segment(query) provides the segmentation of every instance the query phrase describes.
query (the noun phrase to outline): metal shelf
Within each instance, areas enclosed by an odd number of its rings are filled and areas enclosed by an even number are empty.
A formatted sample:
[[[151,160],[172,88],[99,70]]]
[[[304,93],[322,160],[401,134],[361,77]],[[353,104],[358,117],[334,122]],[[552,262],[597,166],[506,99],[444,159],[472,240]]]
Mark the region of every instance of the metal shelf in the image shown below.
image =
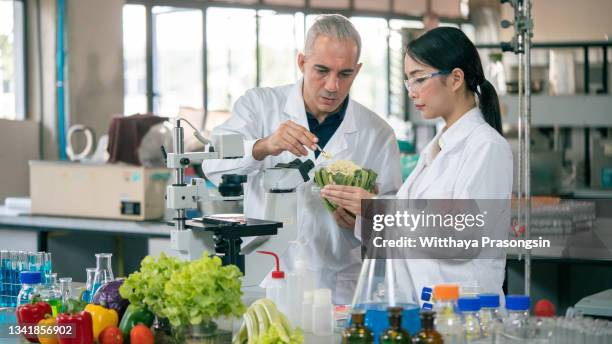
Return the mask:
[[[532,127],[551,127],[555,126],[566,127],[607,127],[612,128],[612,96],[606,95],[570,95],[564,96],[532,95]],[[500,105],[502,108],[502,122],[514,125],[518,124],[518,97],[514,95],[500,96]],[[411,102],[409,107],[410,119],[415,125],[435,125],[436,121],[424,120]]]

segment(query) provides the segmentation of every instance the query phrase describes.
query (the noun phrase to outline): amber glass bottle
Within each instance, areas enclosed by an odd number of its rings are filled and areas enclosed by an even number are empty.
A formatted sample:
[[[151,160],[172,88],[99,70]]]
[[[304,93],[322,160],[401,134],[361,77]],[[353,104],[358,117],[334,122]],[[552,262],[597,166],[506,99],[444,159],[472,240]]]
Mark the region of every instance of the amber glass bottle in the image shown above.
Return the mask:
[[[372,331],[364,325],[365,317],[365,312],[361,311],[354,311],[351,315],[351,326],[343,331],[342,336],[342,344],[370,344],[374,343],[374,339]]]
[[[413,335],[412,342],[414,344],[443,344],[443,339],[440,333],[437,332],[434,327],[435,313],[432,311],[422,311],[420,315],[421,319],[421,331],[414,336]]]
[[[401,327],[401,323],[403,307],[389,307],[388,310],[390,327],[383,332],[380,337],[380,344],[406,344],[411,343],[411,339],[409,333]]]

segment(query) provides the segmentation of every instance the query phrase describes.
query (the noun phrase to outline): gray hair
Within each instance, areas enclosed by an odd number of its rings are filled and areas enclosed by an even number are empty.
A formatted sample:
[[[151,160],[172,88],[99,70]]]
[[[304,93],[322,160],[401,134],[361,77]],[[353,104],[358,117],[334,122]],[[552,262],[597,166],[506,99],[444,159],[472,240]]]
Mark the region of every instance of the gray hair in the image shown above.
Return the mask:
[[[339,14],[324,14],[317,17],[312,27],[308,30],[305,42],[305,48],[304,52],[307,56],[312,49],[317,38],[321,35],[337,39],[338,40],[353,40],[357,46],[357,62],[359,60],[361,49],[361,39],[358,32],[348,18]]]

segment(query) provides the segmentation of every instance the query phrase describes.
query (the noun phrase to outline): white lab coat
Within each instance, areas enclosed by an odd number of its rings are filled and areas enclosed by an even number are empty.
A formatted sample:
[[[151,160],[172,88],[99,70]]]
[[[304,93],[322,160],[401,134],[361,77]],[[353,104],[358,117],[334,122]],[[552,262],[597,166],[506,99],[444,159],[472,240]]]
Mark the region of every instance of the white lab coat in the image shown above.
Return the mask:
[[[218,185],[222,174],[230,173],[247,174],[249,179],[245,186],[244,211],[246,216],[254,218],[264,218],[264,191],[261,183],[264,169],[294,160],[296,156],[286,151],[277,156],[270,156],[262,161],[255,160],[252,155],[253,146],[257,140],[269,136],[284,122],[290,120],[308,128],[302,91],[302,79],[295,84],[272,88],[256,88],[248,91],[235,102],[231,118],[213,130],[213,134],[232,133],[242,134],[245,139],[245,155],[242,159],[207,161],[204,167],[205,175]],[[360,244],[351,231],[339,227],[332,215],[324,206],[320,195],[311,191],[313,184],[312,180],[298,189],[298,239],[306,243],[303,253],[310,267],[315,273],[315,286],[330,288],[334,295],[334,302],[344,304],[351,301],[361,265]],[[393,130],[382,118],[350,98],[343,121],[324,148],[336,160],[350,160],[361,166],[375,170],[378,174],[377,182],[381,193],[397,192],[401,184],[399,161],[399,150]],[[308,158],[314,161],[316,170],[322,163],[329,163],[321,154],[317,160],[310,150]]]
[[[397,198],[408,199],[410,194],[415,199],[450,199],[505,200],[511,198],[513,165],[510,146],[504,138],[486,123],[479,108],[472,108],[444,132],[440,131],[422,152],[416,167],[397,193]],[[405,259],[409,277],[405,282],[417,293],[412,295],[420,296],[422,288],[426,286],[430,287],[442,283],[457,283],[472,288],[476,287],[481,292],[497,293],[501,295],[504,278],[505,259],[473,259],[469,260],[433,259]],[[510,207],[498,218],[502,220],[496,225],[495,230],[510,231]],[[438,141],[441,150],[431,162],[432,147]],[[425,161],[431,161],[427,167]],[[418,185],[414,183],[418,178]]]

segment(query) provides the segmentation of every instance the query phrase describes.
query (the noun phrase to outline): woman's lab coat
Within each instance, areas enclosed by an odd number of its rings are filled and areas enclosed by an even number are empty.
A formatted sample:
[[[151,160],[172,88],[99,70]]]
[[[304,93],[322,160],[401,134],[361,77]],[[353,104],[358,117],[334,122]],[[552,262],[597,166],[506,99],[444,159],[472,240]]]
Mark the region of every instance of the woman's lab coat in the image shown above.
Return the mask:
[[[213,130],[214,134],[231,133],[241,134],[245,138],[244,157],[240,159],[206,161],[203,167],[206,176],[218,185],[223,173],[248,174],[248,181],[245,186],[244,205],[244,215],[254,218],[264,218],[264,190],[261,183],[264,169],[294,160],[296,156],[286,151],[277,156],[268,156],[262,161],[255,160],[252,155],[253,146],[257,140],[270,135],[284,122],[290,120],[308,128],[302,91],[302,79],[295,84],[273,88],[257,88],[247,91],[235,104],[230,119]],[[320,194],[311,191],[312,179],[298,190],[298,239],[306,243],[304,254],[310,268],[315,274],[315,286],[329,288],[333,291],[335,303],[350,303],[361,265],[360,242],[354,236],[352,231],[340,228],[330,212],[324,207]],[[398,145],[393,130],[382,118],[350,98],[343,121],[324,148],[336,160],[350,160],[361,166],[375,170],[378,174],[379,189],[381,193],[396,192],[401,185]],[[315,162],[315,171],[322,163],[329,164],[321,154],[317,160],[310,150],[308,158]]]
[[[416,167],[397,193],[397,198],[408,199],[449,199],[510,200],[512,191],[513,171],[512,153],[509,144],[498,132],[486,123],[479,108],[473,108],[444,132],[440,131],[422,152]],[[430,287],[442,283],[457,283],[472,288],[477,287],[480,292],[497,293],[501,295],[504,278],[505,259],[471,259],[467,260],[441,259],[406,259],[409,278],[405,283],[416,290],[416,296],[420,295],[423,287]],[[499,215],[499,222],[494,230],[510,231],[510,211],[509,207]],[[440,150],[432,161],[433,148],[439,143]]]

